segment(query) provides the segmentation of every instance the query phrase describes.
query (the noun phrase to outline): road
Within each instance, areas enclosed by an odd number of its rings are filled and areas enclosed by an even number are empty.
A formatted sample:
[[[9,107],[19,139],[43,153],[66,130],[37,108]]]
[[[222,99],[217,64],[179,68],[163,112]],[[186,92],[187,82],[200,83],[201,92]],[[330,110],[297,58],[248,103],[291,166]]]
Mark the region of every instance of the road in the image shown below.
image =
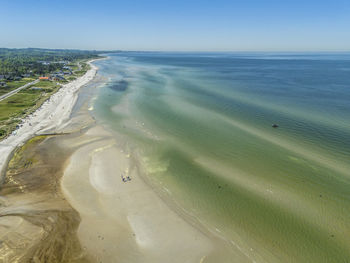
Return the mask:
[[[39,82],[39,80],[35,80],[35,81],[28,83],[20,87],[5,94],[1,96],[0,97],[0,101],[1,101],[17,93],[21,90],[28,87],[29,86],[35,84]]]

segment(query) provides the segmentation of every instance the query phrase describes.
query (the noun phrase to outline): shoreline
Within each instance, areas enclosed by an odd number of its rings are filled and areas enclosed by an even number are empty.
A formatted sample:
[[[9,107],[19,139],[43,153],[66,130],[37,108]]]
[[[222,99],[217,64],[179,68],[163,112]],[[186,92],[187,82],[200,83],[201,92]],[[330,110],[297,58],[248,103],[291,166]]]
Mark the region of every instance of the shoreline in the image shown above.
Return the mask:
[[[5,179],[1,186],[0,193],[1,197],[0,202],[0,262],[68,262],[81,263],[89,261],[83,252],[79,241],[76,235],[76,230],[80,222],[80,217],[65,198],[60,187],[60,182],[66,162],[71,153],[60,147],[56,142],[60,136],[54,135],[39,135],[29,140],[21,147],[16,148],[13,156],[8,165]]]
[[[161,195],[159,190],[149,179],[142,169],[137,148],[122,135],[116,131],[112,131],[100,124],[94,123],[72,140],[66,139],[63,135],[59,140],[62,146],[75,149],[69,159],[61,181],[61,188],[64,195],[73,208],[80,214],[81,222],[77,231],[77,235],[88,258],[95,262],[127,262],[132,263],[141,262],[148,263],[165,262],[174,263],[191,262],[196,263],[231,262],[233,257],[238,262],[251,262],[242,252],[232,248],[230,244],[214,233],[207,229],[183,211],[167,198]],[[83,108],[78,110],[78,114],[71,121],[71,125],[75,126],[76,122],[91,116],[87,102]]]
[[[56,179],[59,183],[57,194],[63,198],[65,205],[72,209],[70,221],[77,222],[70,238],[77,238],[74,244],[81,247],[80,253],[74,252],[75,257],[94,262],[150,262],[172,262],[176,263],[189,262],[231,262],[230,258],[234,257],[239,262],[249,262],[245,256],[236,251],[229,251],[224,242],[214,235],[209,233],[199,224],[190,219],[170,203],[148,180],[142,173],[137,161],[138,154],[131,151],[123,138],[117,138],[103,127],[95,124],[83,128],[82,123],[94,123],[86,104],[79,109],[77,116],[73,117],[71,113],[78,98],[77,91],[83,86],[93,79],[99,69],[90,62],[91,69],[82,77],[62,88],[29,117],[25,119],[23,126],[18,130],[17,134],[8,137],[9,145],[0,145],[0,152],[8,153],[8,161],[18,147],[36,135],[58,134],[62,132],[62,136],[56,136],[51,140],[45,140],[40,147],[55,146],[48,150],[52,154],[59,149],[64,149],[65,162],[60,164],[61,169]],[[0,167],[6,168],[7,161],[0,160]],[[52,201],[42,199],[41,204],[47,206]],[[80,127],[69,133],[63,133],[73,127]],[[46,245],[38,241],[37,245],[41,249]],[[55,157],[51,156],[48,160],[54,162]],[[124,182],[123,178],[127,176],[131,179]],[[59,210],[61,205],[54,207]],[[16,206],[7,210],[16,209]],[[58,228],[57,233],[62,234]]]
[[[70,157],[61,182],[61,187],[65,197],[75,210],[80,214],[81,222],[77,230],[77,234],[82,246],[89,257],[95,262],[166,262],[204,262],[204,258],[213,252],[215,246],[210,238],[189,223],[160,198],[154,189],[145,183],[133,158],[132,153],[118,143],[114,137],[101,126],[95,125],[73,143],[81,145]],[[123,181],[121,175],[125,178],[129,176],[130,180]],[[66,146],[72,144],[73,142],[65,142]]]
[[[259,134],[246,133],[242,126],[251,124],[203,106],[218,105],[215,97],[205,102],[198,95],[196,86],[185,91],[186,83],[194,83],[198,75],[186,75],[187,70],[174,74],[164,65],[155,71],[149,68],[111,56],[111,61],[96,62],[100,69],[92,81],[81,88],[68,118],[61,123],[55,119],[60,129],[39,131],[50,136],[37,136],[38,144],[30,148],[31,140],[16,149],[9,164],[5,181],[0,189],[0,260],[14,261],[13,255],[30,257],[33,251],[41,255],[62,254],[55,245],[55,239],[60,242],[70,258],[84,258],[84,262],[173,263],[255,262],[306,261],[346,261],[349,255],[346,231],[349,224],[343,208],[349,206],[345,178],[335,170],[327,170],[327,164],[320,166],[281,144],[277,145]],[[19,159],[17,151],[28,149],[27,159]],[[278,135],[275,140],[292,143],[294,136],[290,141]],[[333,147],[334,154],[340,154],[341,148]],[[78,250],[70,250],[70,239]],[[188,82],[183,83],[182,78],[189,76]],[[57,111],[64,111],[62,105],[57,107]],[[205,90],[209,81],[200,86]],[[251,107],[242,112],[250,114]],[[304,150],[312,150],[312,140],[311,145]],[[123,81],[128,82],[126,91]],[[166,84],[177,83],[174,87]]]
[[[29,115],[22,119],[21,127],[16,130],[16,132],[11,134],[0,142],[0,179],[3,179],[6,167],[12,152],[19,146],[34,136],[40,134],[47,133],[51,130],[58,130],[64,128],[65,124],[62,125],[63,121],[68,119],[77,99],[77,91],[83,86],[93,79],[97,72],[98,68],[94,65],[92,63],[97,60],[103,59],[105,58],[89,60],[88,62],[91,68],[82,76],[75,80],[64,85],[35,111]]]
[[[73,262],[77,263],[90,262],[83,251],[76,234],[77,229],[80,223],[80,215],[65,198],[61,188],[61,180],[67,161],[72,153],[73,149],[63,148],[57,140],[61,137],[74,137],[77,132],[66,129],[70,123],[73,108],[78,98],[78,91],[95,77],[98,68],[91,63],[97,59],[88,61],[91,68],[81,77],[65,85],[54,94],[35,111],[22,120],[22,126],[0,143],[0,165],[1,177],[0,200],[0,239],[1,243],[0,250],[0,261],[11,262]]]

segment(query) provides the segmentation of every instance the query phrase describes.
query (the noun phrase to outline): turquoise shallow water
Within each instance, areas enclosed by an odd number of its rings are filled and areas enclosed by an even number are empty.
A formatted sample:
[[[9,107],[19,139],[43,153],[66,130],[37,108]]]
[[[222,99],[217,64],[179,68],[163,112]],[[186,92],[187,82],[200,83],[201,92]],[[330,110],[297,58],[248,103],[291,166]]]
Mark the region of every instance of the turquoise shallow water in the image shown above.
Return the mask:
[[[215,231],[253,260],[261,262],[350,262],[350,57],[345,54],[302,54],[166,53],[120,53],[111,55],[109,60],[95,62],[100,68],[99,74],[109,79],[98,92],[94,113],[99,122],[122,135],[132,148],[139,153],[141,164],[149,178],[166,191],[173,200],[210,229]],[[276,130],[270,126],[274,123],[280,125]]]

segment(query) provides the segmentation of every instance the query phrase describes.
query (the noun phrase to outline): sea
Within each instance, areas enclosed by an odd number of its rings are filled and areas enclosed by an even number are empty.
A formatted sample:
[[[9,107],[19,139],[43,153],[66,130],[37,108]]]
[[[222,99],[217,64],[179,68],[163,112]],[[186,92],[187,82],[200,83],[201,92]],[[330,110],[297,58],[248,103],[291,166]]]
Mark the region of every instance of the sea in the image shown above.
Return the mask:
[[[141,168],[143,176],[168,200],[198,225],[227,242],[234,249],[238,249],[254,262],[350,262],[350,53],[250,53],[152,52],[120,52],[107,55],[108,59],[95,62],[103,80],[99,83],[95,98],[92,102],[93,114],[98,123],[122,137]]]

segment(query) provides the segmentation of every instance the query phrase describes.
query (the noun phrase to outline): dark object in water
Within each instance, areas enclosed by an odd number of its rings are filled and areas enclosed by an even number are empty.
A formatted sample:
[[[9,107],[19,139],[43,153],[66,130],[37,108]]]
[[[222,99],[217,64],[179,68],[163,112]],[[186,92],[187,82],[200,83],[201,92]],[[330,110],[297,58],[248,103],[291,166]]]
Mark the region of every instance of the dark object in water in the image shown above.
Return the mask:
[[[274,128],[278,128],[280,126],[276,124],[273,124],[272,127]]]
[[[119,81],[115,82],[108,86],[111,89],[115,91],[120,92],[125,91],[128,87],[129,83],[126,81],[124,80]]]

